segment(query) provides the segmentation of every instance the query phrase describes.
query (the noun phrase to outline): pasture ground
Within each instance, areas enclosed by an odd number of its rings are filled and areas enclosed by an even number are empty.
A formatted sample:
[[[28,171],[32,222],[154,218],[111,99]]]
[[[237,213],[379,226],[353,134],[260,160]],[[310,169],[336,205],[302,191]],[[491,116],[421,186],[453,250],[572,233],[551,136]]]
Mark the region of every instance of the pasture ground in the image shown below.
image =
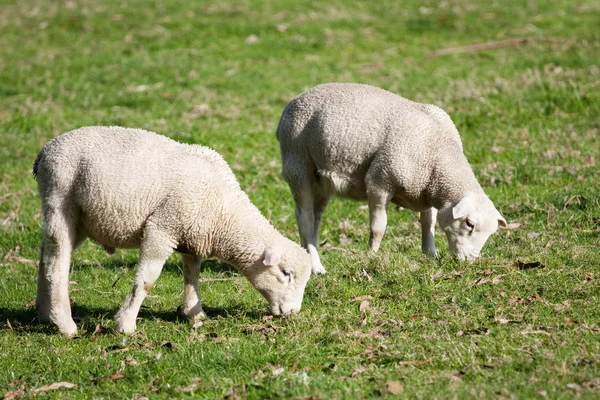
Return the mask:
[[[399,395],[408,398],[597,398],[600,394],[600,188],[598,132],[600,128],[600,7],[597,1],[372,1],[251,1],[191,2],[0,0],[0,396],[14,397],[91,398],[278,398],[349,399]],[[112,317],[130,289],[138,252],[121,250],[109,257],[99,245],[87,241],[73,255],[70,291],[81,337],[69,340],[37,322],[34,306],[41,224],[39,201],[31,168],[37,153],[50,138],[85,125],[116,125],[145,128],[184,142],[205,144],[222,153],[252,200],[276,227],[293,240],[298,240],[291,195],[279,175],[279,154],[274,132],[282,109],[294,96],[316,84],[333,81],[360,82],[379,86],[414,100],[437,104],[450,113],[462,137],[466,154],[481,184],[511,225],[490,238],[479,261],[469,265],[448,258],[444,234],[438,233],[439,260],[422,256],[417,213],[390,209],[390,223],[379,254],[367,254],[368,216],[365,204],[335,199],[326,211],[322,233],[321,257],[330,274],[310,279],[301,313],[289,318],[269,318],[266,301],[234,270],[211,259],[204,264],[201,289],[210,320],[193,330],[177,311],[182,299],[181,266],[176,256],[170,259],[139,316],[137,333],[128,337],[115,333]],[[56,382],[68,382],[75,386],[53,389]],[[488,48],[463,48],[484,43]]]

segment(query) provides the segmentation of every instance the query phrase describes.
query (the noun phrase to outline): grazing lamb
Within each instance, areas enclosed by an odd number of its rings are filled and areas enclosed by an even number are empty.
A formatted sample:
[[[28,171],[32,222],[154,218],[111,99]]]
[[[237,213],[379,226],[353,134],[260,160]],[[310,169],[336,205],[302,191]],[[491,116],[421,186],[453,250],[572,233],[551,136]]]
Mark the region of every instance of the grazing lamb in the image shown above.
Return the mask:
[[[135,332],[137,315],[143,300],[156,281],[167,258],[175,251],[182,253],[184,282],[183,312],[192,322],[205,317],[199,298],[198,278],[201,258],[214,256],[236,265],[268,301],[273,315],[300,311],[305,286],[310,276],[310,257],[303,248],[282,236],[261,214],[241,189],[228,165],[218,153],[204,146],[182,144],[160,135],[142,130],[116,127],[84,127],[58,137],[46,144],[35,161],[33,172],[37,179],[44,219],[36,305],[41,320],[53,322],[64,335],[75,335],[77,328],[72,318],[68,292],[69,263],[72,250],[88,237],[103,245],[110,252],[117,248],[140,248],[140,256],[133,288],[116,316],[116,327],[119,332],[130,333]]]
[[[462,259],[473,259],[477,257],[487,238],[506,222],[479,185],[464,155],[459,135],[449,116],[437,106],[412,102],[382,89],[362,84],[331,83],[317,86],[299,95],[288,104],[282,114],[277,131],[282,157],[282,175],[289,185],[296,204],[296,215],[302,246],[309,250],[313,274],[325,273],[317,252],[319,224],[325,208],[332,195],[368,201],[370,217],[370,234],[369,247],[373,252],[378,250],[387,225],[386,209],[389,202],[421,213],[422,235],[422,251],[435,256],[434,229],[436,216],[448,239],[450,251]]]

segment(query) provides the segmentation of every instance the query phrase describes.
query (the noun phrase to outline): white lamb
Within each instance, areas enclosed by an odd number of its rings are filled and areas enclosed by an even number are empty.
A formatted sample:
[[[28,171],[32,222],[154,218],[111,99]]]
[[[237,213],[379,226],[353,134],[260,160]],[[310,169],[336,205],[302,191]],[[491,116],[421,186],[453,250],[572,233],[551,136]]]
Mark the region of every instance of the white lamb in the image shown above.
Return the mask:
[[[44,223],[36,305],[41,320],[53,322],[64,335],[74,335],[77,328],[72,318],[68,292],[69,263],[72,250],[88,237],[100,243],[109,251],[119,248],[140,248],[140,256],[133,288],[116,316],[116,327],[119,332],[130,333],[135,331],[137,314],[143,300],[156,281],[167,258],[175,251],[182,253],[184,282],[184,313],[192,322],[205,317],[199,298],[198,277],[201,258],[214,256],[236,265],[268,301],[273,315],[300,311],[305,286],[310,276],[310,258],[306,251],[280,234],[261,214],[241,189],[228,165],[218,153],[204,146],[182,144],[160,135],[142,130],[116,127],[85,127],[65,134],[49,142],[38,155],[34,167],[43,209]]]
[[[488,237],[506,222],[483,191],[464,155],[459,135],[449,116],[441,109],[433,105],[416,103],[379,88],[361,84],[330,83],[317,86],[299,95],[288,104],[282,114],[277,131],[282,157],[282,175],[289,185],[296,204],[296,216],[302,245],[310,252],[313,274],[325,273],[317,252],[318,234],[321,217],[332,195],[368,201],[370,217],[370,234],[369,247],[373,252],[378,250],[387,225],[386,207],[390,201],[400,206],[420,212],[420,221],[422,225],[422,251],[435,256],[434,231],[436,216],[448,239],[450,251],[462,259],[476,259]]]

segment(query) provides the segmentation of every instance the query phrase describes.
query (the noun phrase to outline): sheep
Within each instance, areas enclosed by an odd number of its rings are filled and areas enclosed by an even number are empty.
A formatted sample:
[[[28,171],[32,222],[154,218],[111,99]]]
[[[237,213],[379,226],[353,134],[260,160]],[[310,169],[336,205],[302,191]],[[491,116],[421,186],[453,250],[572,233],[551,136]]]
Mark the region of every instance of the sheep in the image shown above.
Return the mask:
[[[155,283],[167,258],[175,251],[182,254],[184,286],[183,312],[192,323],[206,317],[199,298],[198,276],[202,257],[216,257],[235,265],[269,302],[271,314],[282,315],[300,311],[305,287],[310,275],[310,259],[306,250],[280,234],[262,215],[243,191],[225,160],[216,152],[204,146],[183,144],[152,132],[118,127],[85,127],[63,134],[46,144],[37,157],[33,171],[37,180],[44,220],[36,303],[40,321],[53,323],[63,335],[74,336],[78,330],[71,316],[68,289],[69,264],[72,251],[87,238],[99,242],[109,253],[116,248],[140,248],[140,256],[132,289],[116,316],[116,331],[132,334],[136,328],[136,317],[143,300]]]
[[[318,235],[321,218],[330,198],[334,195],[368,202],[370,221],[369,249],[377,253],[387,225],[387,204],[391,202],[401,207],[420,212],[420,222],[422,226],[422,251],[434,257],[437,253],[434,238],[436,216],[447,237],[450,252],[462,259],[477,258],[487,238],[506,222],[480,186],[464,154],[459,134],[449,116],[441,109],[433,105],[413,102],[383,89],[363,84],[341,83],[330,83],[317,86],[297,96],[283,110],[276,133],[280,146],[282,162],[281,176],[287,181],[296,204],[295,212],[302,246],[310,253],[313,274],[326,273],[317,251]]]

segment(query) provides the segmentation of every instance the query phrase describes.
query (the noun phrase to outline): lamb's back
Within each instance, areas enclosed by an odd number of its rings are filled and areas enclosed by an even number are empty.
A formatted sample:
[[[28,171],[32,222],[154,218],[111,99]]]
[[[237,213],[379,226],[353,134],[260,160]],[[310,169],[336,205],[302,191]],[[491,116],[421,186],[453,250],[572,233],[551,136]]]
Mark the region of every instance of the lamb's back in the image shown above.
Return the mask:
[[[299,95],[289,103],[283,113],[277,134],[284,155],[303,152],[311,159],[319,170],[358,175],[363,174],[370,163],[379,152],[388,152],[385,157],[418,159],[426,163],[431,154],[435,152],[436,143],[442,142],[448,138],[460,141],[458,134],[447,114],[435,106],[413,102],[388,91],[370,85],[347,83],[330,83],[317,86]]]
[[[74,203],[81,211],[80,223],[87,235],[104,244],[116,247],[137,247],[145,224],[150,216],[162,210],[172,230],[183,229],[177,224],[194,222],[182,220],[184,215],[198,215],[206,212],[206,208],[214,208],[206,201],[219,201],[213,198],[221,193],[217,186],[236,189],[237,183],[228,166],[219,154],[203,146],[181,144],[166,137],[145,130],[114,127],[86,127],[65,134],[52,141],[42,151],[37,168],[41,194],[43,186],[48,186]]]

